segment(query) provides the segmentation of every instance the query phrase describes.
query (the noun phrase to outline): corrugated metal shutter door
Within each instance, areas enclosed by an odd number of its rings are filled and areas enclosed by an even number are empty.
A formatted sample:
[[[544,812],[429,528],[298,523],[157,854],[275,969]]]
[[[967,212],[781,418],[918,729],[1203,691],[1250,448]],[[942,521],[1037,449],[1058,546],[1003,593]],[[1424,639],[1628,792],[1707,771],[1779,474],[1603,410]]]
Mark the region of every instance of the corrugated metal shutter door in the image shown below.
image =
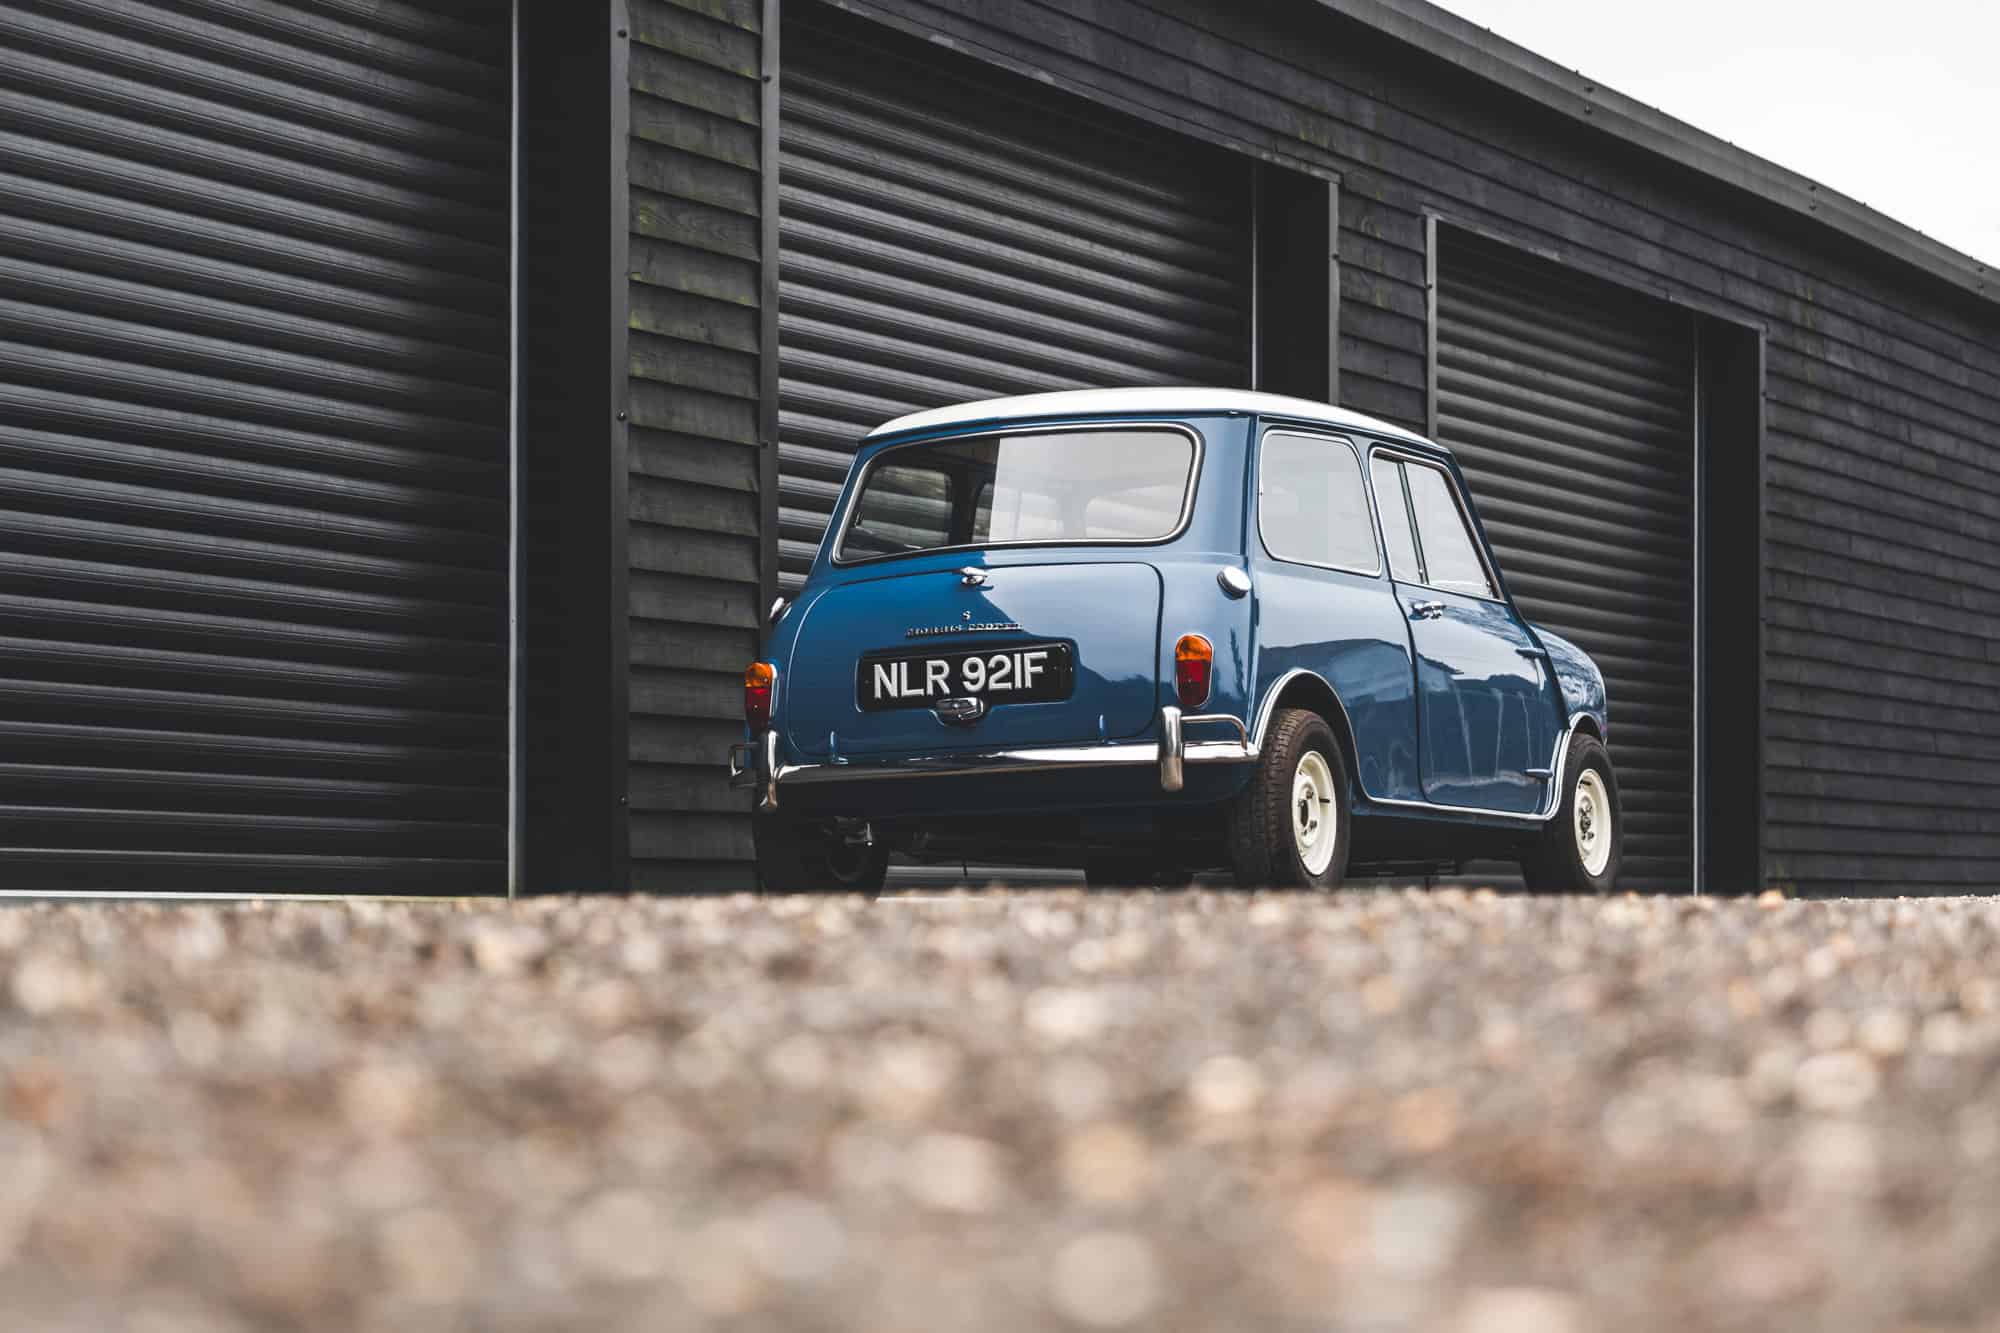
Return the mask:
[[[1611,748],[1626,814],[1624,880],[1633,886],[1688,886],[1692,853],[1693,323],[1687,312],[1493,244],[1440,230],[1437,298],[1437,434],[1456,451],[1509,584],[1523,612],[1589,651],[1606,674],[1611,706]]]
[[[505,5],[478,6],[476,25],[412,4],[324,0],[309,7],[233,0],[40,0],[31,6],[0,1],[0,869],[4,888],[490,891],[504,887],[508,35]]]
[[[1248,385],[1251,174],[1247,162],[885,30],[800,4],[786,9],[781,135],[781,566],[784,591],[796,590],[816,550],[855,444],[867,430],[904,411],[1001,394],[1122,384]]]

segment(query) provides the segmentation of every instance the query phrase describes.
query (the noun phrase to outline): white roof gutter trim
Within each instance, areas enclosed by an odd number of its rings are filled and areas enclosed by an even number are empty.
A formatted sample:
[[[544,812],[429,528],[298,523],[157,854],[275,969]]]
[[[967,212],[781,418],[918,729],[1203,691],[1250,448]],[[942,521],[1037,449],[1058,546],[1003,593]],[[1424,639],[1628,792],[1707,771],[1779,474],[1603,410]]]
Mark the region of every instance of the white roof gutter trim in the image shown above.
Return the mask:
[[[917,412],[892,419],[871,431],[867,438],[993,422],[1118,414],[1172,416],[1229,412],[1302,421],[1409,441],[1430,443],[1405,428],[1352,411],[1309,400],[1248,390],[1193,387],[1132,387],[1049,392],[981,400]]]

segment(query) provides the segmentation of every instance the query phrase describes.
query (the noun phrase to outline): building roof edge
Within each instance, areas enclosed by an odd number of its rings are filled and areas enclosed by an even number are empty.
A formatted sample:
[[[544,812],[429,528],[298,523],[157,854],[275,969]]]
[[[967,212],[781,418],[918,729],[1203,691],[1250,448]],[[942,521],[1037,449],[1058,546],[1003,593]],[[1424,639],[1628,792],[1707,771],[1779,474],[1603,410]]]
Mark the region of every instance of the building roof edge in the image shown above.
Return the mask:
[[[1320,6],[1440,57],[1462,69],[1626,141],[1816,221],[1985,300],[2000,302],[2000,275],[1995,268],[1873,208],[1553,62],[1497,34],[1423,0],[1315,0]]]

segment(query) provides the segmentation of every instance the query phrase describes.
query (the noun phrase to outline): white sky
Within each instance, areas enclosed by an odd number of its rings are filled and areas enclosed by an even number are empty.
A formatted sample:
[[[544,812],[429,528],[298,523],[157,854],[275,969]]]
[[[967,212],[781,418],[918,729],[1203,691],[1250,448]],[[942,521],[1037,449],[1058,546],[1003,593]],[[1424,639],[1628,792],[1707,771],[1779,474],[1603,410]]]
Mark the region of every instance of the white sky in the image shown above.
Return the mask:
[[[1911,0],[1891,5],[1850,0],[1686,0],[1671,6],[1627,0],[1439,0],[1443,7],[1572,70],[1839,191],[1988,263],[2000,263],[2000,4],[1992,0]]]

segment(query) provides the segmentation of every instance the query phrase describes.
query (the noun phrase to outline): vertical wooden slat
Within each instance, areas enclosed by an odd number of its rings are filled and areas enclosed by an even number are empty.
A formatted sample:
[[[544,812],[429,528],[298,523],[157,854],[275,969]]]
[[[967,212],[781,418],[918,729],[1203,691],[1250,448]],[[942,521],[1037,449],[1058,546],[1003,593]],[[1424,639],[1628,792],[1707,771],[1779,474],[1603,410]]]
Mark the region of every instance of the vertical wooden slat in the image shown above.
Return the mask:
[[[776,0],[686,5],[661,0],[631,0],[630,68],[617,86],[629,89],[629,211],[618,223],[629,252],[621,269],[627,351],[617,369],[630,398],[620,517],[630,531],[619,601],[630,636],[619,655],[631,729],[619,751],[630,791],[630,885],[655,890],[747,887],[750,850],[748,798],[725,790],[726,746],[738,736],[741,669],[755,654],[766,589],[775,584],[776,526],[762,517],[775,507],[775,273],[763,258],[775,242],[772,108],[777,94]]]

